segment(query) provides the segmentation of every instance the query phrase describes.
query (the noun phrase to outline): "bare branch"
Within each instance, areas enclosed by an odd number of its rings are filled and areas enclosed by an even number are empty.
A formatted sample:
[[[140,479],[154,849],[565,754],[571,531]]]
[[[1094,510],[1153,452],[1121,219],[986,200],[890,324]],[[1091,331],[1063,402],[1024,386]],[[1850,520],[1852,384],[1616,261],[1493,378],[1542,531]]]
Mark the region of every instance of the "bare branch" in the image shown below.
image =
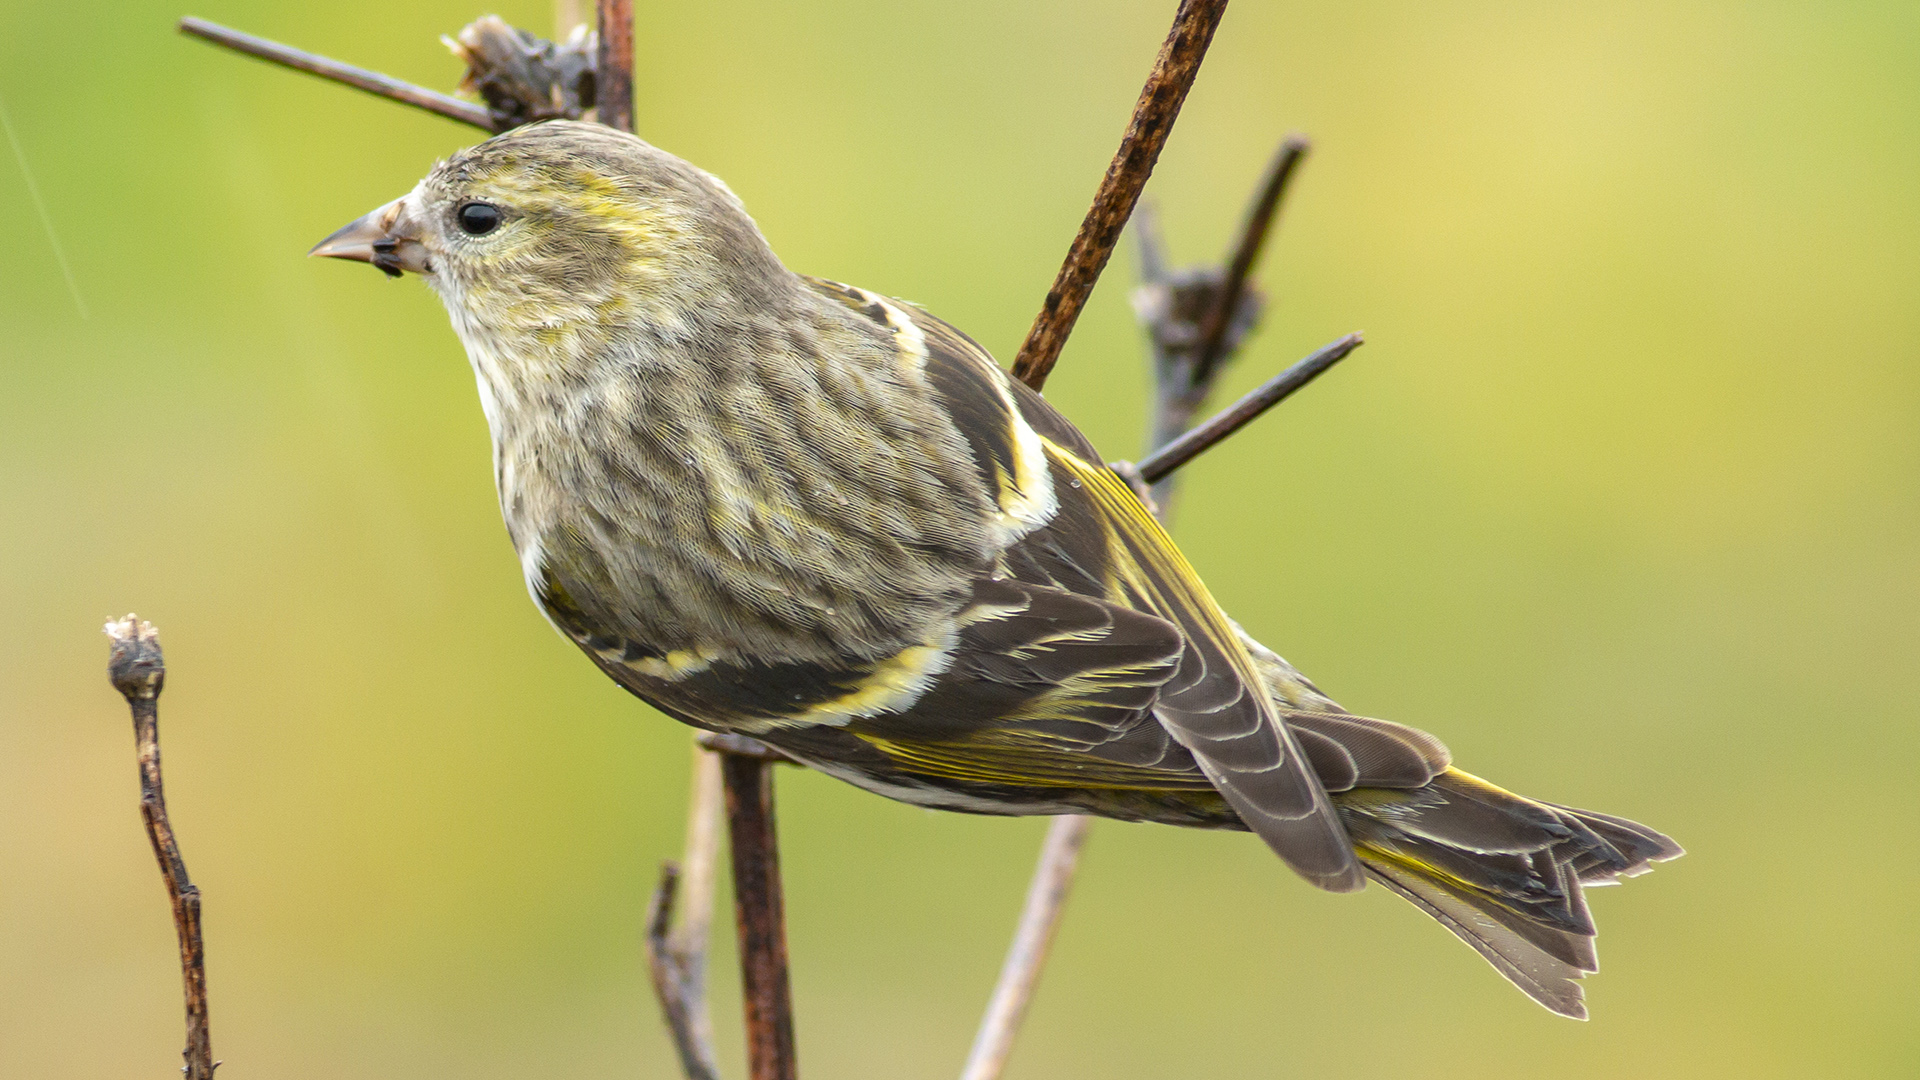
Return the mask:
[[[706,964],[715,893],[724,800],[719,756],[697,745],[691,750],[692,778],[688,818],[681,865],[685,899],[679,924],[673,931],[669,941],[689,973],[695,998],[690,1018],[694,1035],[709,1047],[707,1054],[711,1060],[711,1028],[705,996]]]
[[[598,51],[595,78],[596,117],[600,123],[628,132],[634,131],[634,98],[633,77],[634,49],[631,0],[597,0]]]
[[[648,908],[646,944],[652,982],[687,1080],[718,1080],[717,1058],[714,1051],[706,991],[709,933],[713,907],[723,795],[719,755],[702,747],[696,740],[692,748],[692,776],[683,859],[680,863],[663,862],[660,881]],[[677,896],[683,892],[685,901],[679,908],[679,926],[673,926]]]
[[[1220,375],[1263,314],[1264,298],[1249,279],[1292,177],[1309,147],[1304,137],[1289,136],[1280,143],[1248,207],[1238,239],[1225,267],[1205,266],[1170,272],[1155,219],[1143,209],[1134,225],[1141,252],[1141,284],[1131,295],[1135,312],[1147,332],[1153,359],[1155,407],[1150,424],[1148,448],[1159,448],[1187,431]],[[1173,502],[1174,482],[1165,478],[1151,488],[1156,501],[1166,507]]]
[[[1224,439],[1320,375],[1363,343],[1362,335],[1355,333],[1341,338],[1301,360],[1202,424],[1194,428],[1141,461],[1135,467],[1142,479],[1151,484],[1162,480],[1198,455]]]
[[[750,1080],[796,1080],[797,1072],[773,794],[773,761],[727,753],[721,759],[727,807],[741,964]]]
[[[179,31],[246,54],[343,84],[489,131],[502,130],[486,108],[376,72],[193,17],[184,17],[178,25]]]
[[[1227,0],[1182,0],[1172,27],[1137,102],[1128,129],[1036,320],[1017,354],[1013,374],[1035,390],[1042,389],[1088,297],[1103,270],[1166,141],[1226,7]]]
[[[699,1029],[696,1012],[704,1012],[703,989],[699,975],[690,970],[670,939],[669,926],[673,916],[680,868],[671,861],[662,864],[660,881],[649,903],[646,936],[650,976],[687,1080],[720,1080],[710,1043]],[[697,959],[704,965],[704,953]]]
[[[109,680],[127,701],[132,714],[139,764],[142,816],[170,898],[179,945],[187,1026],[187,1043],[183,1052],[185,1080],[211,1080],[219,1063],[212,1060],[201,922],[200,892],[189,877],[166,811],[157,726],[157,701],[164,684],[166,669],[155,626],[130,614],[125,619],[108,622],[104,628],[111,641]]]
[[[1309,148],[1309,143],[1301,136],[1291,135],[1283,140],[1270,164],[1258,194],[1249,210],[1241,234],[1213,303],[1199,325],[1197,350],[1193,358],[1191,378],[1196,383],[1207,383],[1223,356],[1232,315],[1274,220],[1290,180]]]
[[[1058,928],[1077,867],[1078,858],[1092,821],[1081,814],[1053,818],[1028,890],[1019,925],[961,1076],[961,1080],[996,1080],[1004,1068]]]

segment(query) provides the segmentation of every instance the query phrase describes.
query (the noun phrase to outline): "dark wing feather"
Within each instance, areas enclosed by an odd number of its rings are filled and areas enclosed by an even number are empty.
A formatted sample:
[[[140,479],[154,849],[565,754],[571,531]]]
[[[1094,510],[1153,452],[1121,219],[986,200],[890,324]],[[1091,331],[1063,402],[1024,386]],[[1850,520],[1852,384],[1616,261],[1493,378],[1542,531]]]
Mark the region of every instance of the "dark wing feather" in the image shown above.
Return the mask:
[[[966,432],[980,461],[996,463],[1010,456],[1018,424],[1025,424],[1044,439],[1058,509],[1044,525],[1019,540],[1007,554],[1008,569],[1023,578],[1044,580],[1159,616],[1178,627],[1187,644],[1175,671],[1162,688],[1153,712],[1171,736],[1187,749],[1244,822],[1301,874],[1323,888],[1346,892],[1365,883],[1349,841],[1305,752],[1275,715],[1260,676],[1234,628],[1172,542],[1128,486],[1106,467],[1086,439],[1034,392],[1008,378],[975,343],[936,318],[917,312],[914,319],[926,335],[929,373],[956,414],[975,416]],[[1018,415],[995,416],[991,405],[1010,399]]]
[[[1152,721],[1150,709],[1185,648],[1177,628],[1158,618],[1094,598],[1008,579],[981,579],[948,669],[928,693],[909,709],[856,720],[848,731],[887,754],[904,773],[925,781],[964,781],[1010,787],[1199,791],[1210,787],[1190,756]]]

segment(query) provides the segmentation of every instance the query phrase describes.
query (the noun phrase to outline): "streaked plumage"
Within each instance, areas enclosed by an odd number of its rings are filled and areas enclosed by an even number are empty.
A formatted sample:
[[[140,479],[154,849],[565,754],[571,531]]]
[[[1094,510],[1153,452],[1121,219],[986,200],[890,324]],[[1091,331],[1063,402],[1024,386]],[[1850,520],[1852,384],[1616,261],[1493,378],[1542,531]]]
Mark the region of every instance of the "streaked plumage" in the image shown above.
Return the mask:
[[[946,809],[999,814],[1086,813],[1191,826],[1250,829],[1316,886],[1347,892],[1372,877],[1436,917],[1550,1010],[1584,1016],[1577,978],[1596,967],[1583,886],[1608,882],[1680,853],[1670,840],[1633,822],[1526,800],[1454,769],[1441,742],[1409,727],[1350,714],[1228,619],[1152,516],[1077,430],[958,330],[910,304],[786,270],[720,181],[635,138],[594,125],[554,122],[503,134],[438,166],[412,193],[349,227],[315,250],[426,274],[469,350],[491,427],[502,510],[532,593],[550,620],[619,684],[689,725],[757,736],[811,766],[892,798]]]

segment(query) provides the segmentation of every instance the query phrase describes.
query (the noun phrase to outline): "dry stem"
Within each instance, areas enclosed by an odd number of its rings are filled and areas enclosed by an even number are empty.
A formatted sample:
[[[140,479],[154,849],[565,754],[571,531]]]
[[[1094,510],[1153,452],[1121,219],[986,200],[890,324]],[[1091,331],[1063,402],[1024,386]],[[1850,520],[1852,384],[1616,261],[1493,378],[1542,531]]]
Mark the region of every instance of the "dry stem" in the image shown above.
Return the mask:
[[[1192,359],[1191,382],[1208,383],[1227,352],[1227,337],[1232,314],[1239,303],[1248,278],[1269,233],[1290,180],[1310,147],[1304,138],[1294,135],[1283,140],[1274,157],[1249,211],[1238,243],[1228,262],[1224,280],[1216,292],[1214,300],[1198,327],[1198,349]]]
[[[1161,152],[1226,7],[1228,0],[1182,0],[1172,27],[1137,102],[1127,130],[1039,313],[1016,357],[1012,373],[1037,391],[1042,389],[1086,301],[1105,266]]]
[[[177,26],[182,32],[271,62],[302,71],[489,131],[500,131],[486,108],[382,74],[193,17],[184,17]]]
[[[693,774],[683,861],[662,863],[660,883],[650,902],[647,925],[647,950],[651,977],[687,1080],[719,1080],[705,990],[709,935],[715,881],[722,788],[720,756],[696,743],[692,748]],[[676,894],[684,884],[685,901],[678,927],[673,927]]]
[[[633,73],[634,55],[631,0],[597,0],[597,22],[599,47],[595,75],[596,116],[600,123],[629,132],[634,131]]]
[[[773,794],[774,761],[730,753],[722,755],[741,964],[750,1080],[797,1080],[797,1071]]]
[[[1018,928],[961,1075],[961,1080],[995,1080],[1004,1068],[1057,930],[1077,867],[1078,857],[1092,820],[1084,815],[1067,815],[1052,819],[1024,904]]]
[[[1310,382],[1360,346],[1364,339],[1357,333],[1344,336],[1294,364],[1201,424],[1191,429],[1140,461],[1135,467],[1141,479],[1150,484],[1162,483],[1176,470],[1238,430]]]
[[[166,669],[155,626],[130,614],[124,619],[107,622],[105,630],[111,640],[108,677],[130,706],[136,739],[141,787],[141,813],[170,898],[179,945],[187,1028],[187,1044],[183,1051],[185,1080],[212,1080],[217,1065],[211,1053],[199,890],[189,879],[165,806],[157,722],[157,700],[164,684]]]

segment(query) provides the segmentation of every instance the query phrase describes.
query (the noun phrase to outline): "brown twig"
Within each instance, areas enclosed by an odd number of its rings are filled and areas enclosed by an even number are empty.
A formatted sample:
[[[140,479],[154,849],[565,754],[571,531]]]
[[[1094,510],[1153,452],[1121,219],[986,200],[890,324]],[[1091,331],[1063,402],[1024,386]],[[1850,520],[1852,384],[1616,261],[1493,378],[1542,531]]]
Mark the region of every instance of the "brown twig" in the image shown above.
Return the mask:
[[[1226,271],[1214,265],[1171,271],[1167,270],[1156,215],[1150,206],[1143,206],[1135,217],[1134,230],[1140,252],[1141,284],[1131,293],[1132,306],[1146,334],[1150,350],[1154,391],[1146,445],[1151,451],[1184,434],[1207,399],[1222,370],[1263,315],[1266,302],[1260,290],[1249,283],[1242,288],[1240,301],[1233,306],[1228,335],[1223,341],[1220,356],[1204,379],[1194,379],[1200,325],[1220,294]],[[1151,490],[1157,501],[1171,502],[1175,484],[1168,479]]]
[[[1200,425],[1190,430],[1137,463],[1135,467],[1143,480],[1150,484],[1158,483],[1206,450],[1217,444],[1310,382],[1363,344],[1363,337],[1358,333],[1345,336],[1297,362]]]
[[[1219,375],[1263,314],[1264,298],[1249,278],[1292,178],[1309,146],[1300,136],[1289,136],[1281,142],[1247,210],[1240,234],[1225,268],[1208,266],[1169,272],[1155,217],[1146,206],[1136,215],[1134,231],[1140,248],[1141,284],[1132,295],[1133,306],[1148,335],[1153,359],[1155,405],[1150,424],[1148,448],[1159,448],[1186,432],[1210,395]],[[1154,500],[1163,505],[1172,502],[1174,482],[1165,478],[1150,487]]]
[[[1250,208],[1238,242],[1228,263],[1225,277],[1198,328],[1198,347],[1192,361],[1191,381],[1207,382],[1224,357],[1231,316],[1239,301],[1250,273],[1262,249],[1290,180],[1309,149],[1309,144],[1302,136],[1290,135],[1282,141],[1271,162],[1262,184]]]
[[[691,958],[682,954],[673,942],[670,929],[680,877],[679,864],[669,861],[662,864],[660,881],[649,903],[646,935],[650,976],[687,1080],[719,1080],[711,1044],[704,1030],[704,951]],[[689,910],[698,910],[698,900],[690,901]]]
[[[499,131],[490,112],[484,107],[376,72],[193,17],[183,17],[178,24],[179,31],[246,54],[343,84],[489,131]]]
[[[796,1080],[797,1072],[773,794],[773,761],[728,753],[721,758],[727,809],[741,964],[750,1080]]]
[[[188,1039],[184,1052],[186,1080],[211,1080],[218,1065],[211,1054],[199,889],[190,880],[166,811],[157,725],[157,702],[167,673],[155,626],[130,614],[125,619],[108,622],[104,628],[111,641],[108,677],[130,706],[138,750],[142,817],[169,894],[180,950]]]
[[[691,752],[692,790],[682,859],[686,900],[685,913],[671,939],[676,953],[685,958],[694,981],[696,1000],[690,1016],[695,1037],[711,1047],[711,1028],[705,996],[706,956],[710,935],[724,803],[720,756],[697,746]]]
[[[1025,901],[1018,927],[962,1073],[961,1080],[995,1080],[1003,1070],[1039,978],[1073,881],[1079,856],[1092,820],[1084,815],[1066,815],[1052,819]]]
[[[719,755],[695,742],[692,748],[692,778],[682,861],[663,863],[661,880],[649,904],[647,950],[652,980],[687,1080],[718,1080],[706,992],[707,955],[717,867],[717,857],[723,796]],[[677,896],[684,895],[678,926],[673,926]]]
[[[629,132],[634,131],[634,86],[633,79],[634,49],[631,0],[597,0],[598,50],[595,77],[596,116],[600,123]]]
[[[1182,0],[1173,24],[1137,102],[1127,130],[1039,313],[1016,357],[1013,369],[1015,376],[1036,390],[1042,389],[1086,301],[1107,262],[1166,141],[1226,7],[1227,0]]]

